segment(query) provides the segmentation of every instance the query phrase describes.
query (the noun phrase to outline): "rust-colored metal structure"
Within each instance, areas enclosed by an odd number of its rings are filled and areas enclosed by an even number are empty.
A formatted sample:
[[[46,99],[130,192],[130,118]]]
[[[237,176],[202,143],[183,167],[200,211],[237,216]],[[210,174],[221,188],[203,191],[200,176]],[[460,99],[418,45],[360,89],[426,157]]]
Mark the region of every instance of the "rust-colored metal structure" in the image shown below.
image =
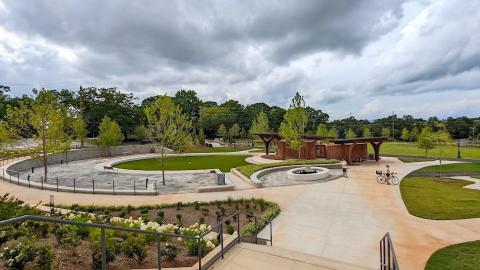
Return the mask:
[[[268,148],[272,141],[276,143],[277,149],[275,155],[275,159],[281,160],[292,159],[314,159],[319,158],[345,160],[349,164],[356,162],[362,162],[370,159],[368,152],[368,144],[371,144],[375,153],[374,158],[377,162],[380,158],[380,145],[388,139],[384,137],[356,138],[352,139],[335,139],[332,137],[328,137],[309,135],[302,136],[302,147],[298,151],[290,148],[278,133],[253,133],[264,141],[267,155],[268,155]]]

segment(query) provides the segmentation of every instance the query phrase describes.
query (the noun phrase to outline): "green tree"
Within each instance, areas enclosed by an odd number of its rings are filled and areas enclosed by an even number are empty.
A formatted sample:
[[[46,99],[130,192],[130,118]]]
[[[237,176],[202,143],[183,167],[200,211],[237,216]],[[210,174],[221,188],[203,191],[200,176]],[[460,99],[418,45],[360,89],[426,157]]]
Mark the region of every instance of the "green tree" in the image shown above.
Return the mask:
[[[76,139],[80,141],[81,147],[82,149],[84,146],[84,141],[87,135],[88,131],[86,128],[86,125],[84,120],[82,116],[77,116],[72,122],[72,129]]]
[[[330,136],[330,132],[325,124],[319,124],[316,131],[316,135],[319,136],[326,137]]]
[[[334,138],[338,138],[339,136],[338,130],[335,128],[331,128],[329,131],[329,136]]]
[[[180,107],[183,113],[188,116],[194,121],[198,118],[201,104],[202,104],[201,100],[197,97],[197,95],[196,91],[192,90],[187,90],[183,89],[176,92],[174,97],[172,98],[175,103],[176,104]]]
[[[175,151],[181,152],[185,151],[186,147],[190,141],[190,131],[192,127],[192,123],[188,116],[184,114],[179,106],[175,104],[171,98],[167,96],[160,96],[151,104],[145,108],[145,114],[150,125],[152,140],[156,143],[160,145],[161,149],[162,182],[165,186],[165,164],[164,149],[168,147]]]
[[[354,130],[352,129],[348,129],[347,133],[346,134],[346,138],[348,139],[352,139],[357,137],[357,136]]]
[[[370,128],[366,127],[363,129],[362,136],[362,137],[367,138],[373,137],[372,136],[372,134]]]
[[[279,131],[280,134],[285,141],[288,146],[292,149],[298,151],[300,159],[300,150],[302,146],[302,140],[301,138],[305,131],[306,125],[308,121],[308,114],[305,108],[305,103],[303,97],[297,92],[293,98],[290,106],[284,116],[284,120],[280,126]]]
[[[429,127],[424,127],[418,137],[418,141],[417,143],[419,148],[425,150],[425,155],[427,158],[428,154],[428,150],[433,149],[435,146],[435,142],[436,140],[435,135],[434,135]]]
[[[410,133],[408,129],[407,128],[403,128],[401,134],[401,140],[406,141],[408,141],[410,138]]]
[[[228,139],[228,131],[224,124],[221,124],[218,129],[217,134],[219,136],[225,141]]]
[[[269,132],[271,131],[269,125],[269,120],[267,116],[267,114],[262,111],[252,120],[250,131],[252,133],[256,133]]]
[[[235,122],[237,118],[237,114],[229,108],[225,107],[214,106],[212,107],[202,107],[200,110],[200,119],[199,123],[200,127],[204,128],[204,131],[207,137],[214,137],[220,125],[222,124],[226,126],[231,126]]]
[[[229,131],[230,135],[234,141],[240,134],[240,128],[238,124],[236,123],[234,123],[230,129]]]
[[[410,137],[409,140],[415,142],[418,140],[419,132],[417,128],[418,127],[414,127],[410,133]]]
[[[141,142],[143,142],[148,136],[148,129],[143,125],[138,125],[140,126],[136,126],[134,130],[134,134],[137,140]]]
[[[48,159],[47,157],[49,153],[54,153],[68,150],[71,142],[71,139],[64,131],[67,116],[65,108],[59,105],[55,96],[51,91],[43,90],[38,93],[33,104],[30,118],[31,124],[36,131],[37,137],[40,142],[40,145],[44,170],[44,181],[47,181],[48,165]]]
[[[382,136],[388,138],[390,138],[391,134],[391,132],[389,128],[382,128]]]
[[[3,156],[3,151],[5,147],[5,143],[6,145],[10,140],[10,133],[8,129],[7,128],[6,123],[5,123],[2,121],[0,121],[0,154],[2,155],[1,159],[5,158],[5,156]]]
[[[120,145],[123,141],[125,137],[124,136],[121,130],[121,128],[116,121],[111,119],[109,116],[105,115],[99,125],[98,145],[109,148],[113,146]]]
[[[198,143],[201,145],[205,145],[205,138],[204,129],[202,128],[200,128],[198,136]]]

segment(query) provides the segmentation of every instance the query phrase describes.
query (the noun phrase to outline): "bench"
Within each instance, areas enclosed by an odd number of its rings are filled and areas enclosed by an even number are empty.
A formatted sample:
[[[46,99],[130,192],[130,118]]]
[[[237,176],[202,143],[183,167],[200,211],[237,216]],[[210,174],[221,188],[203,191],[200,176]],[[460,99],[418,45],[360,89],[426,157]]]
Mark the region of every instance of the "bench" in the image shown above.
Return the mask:
[[[360,164],[362,162],[364,162],[369,160],[369,157],[360,157],[359,160]]]

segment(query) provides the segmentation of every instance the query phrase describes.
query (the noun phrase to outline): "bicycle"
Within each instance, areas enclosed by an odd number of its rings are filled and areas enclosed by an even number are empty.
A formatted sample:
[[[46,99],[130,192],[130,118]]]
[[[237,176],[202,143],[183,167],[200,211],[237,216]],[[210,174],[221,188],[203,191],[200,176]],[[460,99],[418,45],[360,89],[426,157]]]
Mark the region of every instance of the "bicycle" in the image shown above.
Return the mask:
[[[398,185],[399,183],[399,178],[397,177],[397,173],[390,173],[390,179],[388,178],[386,174],[381,171],[378,171],[377,169],[376,174],[378,175],[377,177],[377,181],[379,184],[383,184],[388,183],[389,179],[390,181],[390,183],[394,185]]]

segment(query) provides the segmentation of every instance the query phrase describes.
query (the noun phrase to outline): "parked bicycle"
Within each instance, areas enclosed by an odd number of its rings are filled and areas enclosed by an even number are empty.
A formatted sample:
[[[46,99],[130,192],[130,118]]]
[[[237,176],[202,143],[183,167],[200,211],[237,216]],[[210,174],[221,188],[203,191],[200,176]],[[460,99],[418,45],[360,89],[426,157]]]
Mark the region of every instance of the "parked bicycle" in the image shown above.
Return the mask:
[[[399,179],[397,175],[397,173],[390,173],[390,176],[387,176],[386,174],[379,170],[376,171],[377,177],[377,182],[381,184],[390,183],[394,185],[398,185],[399,183]]]

